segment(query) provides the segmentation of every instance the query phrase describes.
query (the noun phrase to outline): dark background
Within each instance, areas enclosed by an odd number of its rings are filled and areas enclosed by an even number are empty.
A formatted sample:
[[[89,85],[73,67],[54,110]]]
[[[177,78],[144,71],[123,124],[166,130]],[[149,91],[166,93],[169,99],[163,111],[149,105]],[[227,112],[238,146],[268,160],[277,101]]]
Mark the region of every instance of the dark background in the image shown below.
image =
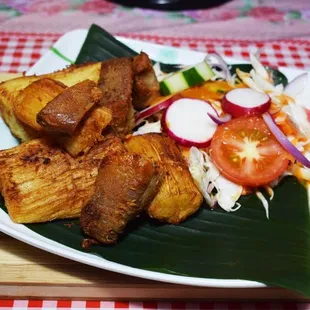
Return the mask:
[[[208,8],[220,5],[226,2],[228,2],[231,0],[108,0],[111,2],[117,3],[122,5],[153,9],[162,10],[186,10],[204,8]]]

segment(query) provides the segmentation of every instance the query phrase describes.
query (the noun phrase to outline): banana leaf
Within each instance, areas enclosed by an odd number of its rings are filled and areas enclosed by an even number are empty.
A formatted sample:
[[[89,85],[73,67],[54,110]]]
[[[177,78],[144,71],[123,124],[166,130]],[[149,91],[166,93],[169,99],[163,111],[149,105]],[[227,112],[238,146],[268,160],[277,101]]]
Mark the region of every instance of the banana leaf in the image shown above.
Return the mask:
[[[94,24],[90,27],[88,34],[84,43],[76,60],[76,64],[82,64],[86,62],[95,62],[107,60],[112,58],[127,57],[132,57],[139,54],[128,47],[124,44],[117,40],[110,34],[106,31],[98,26]],[[272,75],[275,85],[283,83],[284,87],[288,82],[286,77],[281,72],[270,67],[266,67],[268,71],[270,71]],[[182,64],[171,64],[163,63],[159,62],[161,71],[165,73],[169,73],[177,71],[182,67]],[[252,66],[248,64],[241,64],[237,65],[232,65],[230,70],[232,74],[235,74],[236,67],[245,72],[249,72],[252,68]],[[154,59],[152,63],[155,63]]]
[[[253,195],[242,197],[239,202],[243,205],[237,212],[227,213],[219,208],[212,211],[204,204],[199,211],[182,224],[174,226],[159,223],[143,216],[129,226],[119,242],[113,246],[93,246],[87,251],[111,261],[142,269],[177,275],[224,279],[240,279],[258,281],[271,286],[278,286],[294,290],[310,297],[310,238],[308,200],[306,191],[294,177],[286,177],[275,189],[275,197],[270,203],[270,220],[266,218],[265,211],[260,201]],[[80,251],[84,251],[81,246],[83,237],[78,220],[63,220],[46,223],[25,225],[30,229],[43,236]],[[5,206],[2,200],[0,207],[5,210]]]
[[[197,213],[180,225],[170,225],[159,223],[144,216],[131,223],[118,243],[112,246],[97,245],[92,247],[87,251],[111,261],[138,268],[170,274],[206,278],[229,279],[240,279],[258,281],[271,286],[277,286],[295,290],[310,298],[310,241],[309,212],[307,190],[293,177],[285,177],[275,189],[275,197],[270,202],[270,219],[266,219],[266,213],[260,200],[254,195],[243,196],[240,200],[242,207],[236,212],[228,213],[219,208],[211,210],[204,204]],[[104,60],[110,57],[133,56],[134,52],[125,47],[97,26],[92,26],[77,61],[79,62]],[[80,251],[84,251],[80,245],[84,237],[80,228],[79,220],[64,220],[47,223],[26,225],[39,234]],[[5,210],[4,203],[0,201],[0,207]],[[269,201],[269,196],[262,190],[265,196]]]

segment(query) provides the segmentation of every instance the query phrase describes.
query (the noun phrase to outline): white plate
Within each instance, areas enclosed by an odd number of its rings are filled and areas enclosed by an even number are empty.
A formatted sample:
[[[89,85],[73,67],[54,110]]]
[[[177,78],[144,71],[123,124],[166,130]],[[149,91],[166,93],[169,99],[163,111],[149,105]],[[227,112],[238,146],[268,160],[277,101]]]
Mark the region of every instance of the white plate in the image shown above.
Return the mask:
[[[103,269],[129,275],[148,279],[181,284],[200,286],[233,288],[242,287],[251,288],[264,287],[265,285],[257,282],[240,280],[228,280],[190,277],[172,275],[156,272],[148,271],[130,267],[109,261],[94,255],[75,250],[44,237],[32,231],[23,225],[13,223],[4,211],[0,209],[0,231],[17,239],[36,247],[63,257]],[[69,32],[62,36],[55,44],[52,49],[45,54],[27,73],[27,75],[49,73],[61,69],[65,67],[75,60],[84,41],[87,34],[87,30],[82,29]],[[200,52],[158,45],[125,38],[116,37],[121,41],[137,52],[144,51],[154,60],[172,64],[194,64],[204,59],[205,54]],[[4,122],[0,118],[0,149],[4,149],[12,147],[18,144],[18,141],[13,137]],[[301,70],[284,68],[279,68],[290,80],[303,72]],[[246,61],[226,58],[229,63],[244,63]],[[58,55],[63,54],[63,58]]]

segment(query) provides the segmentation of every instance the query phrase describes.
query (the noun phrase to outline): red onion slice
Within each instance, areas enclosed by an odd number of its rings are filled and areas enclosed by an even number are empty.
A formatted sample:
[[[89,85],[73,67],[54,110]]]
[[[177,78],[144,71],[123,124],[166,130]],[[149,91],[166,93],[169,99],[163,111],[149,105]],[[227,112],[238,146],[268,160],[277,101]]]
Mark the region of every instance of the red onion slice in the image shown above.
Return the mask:
[[[170,96],[170,97],[164,99],[163,101],[144,110],[143,110],[137,114],[136,113],[135,120],[136,125],[137,125],[142,121],[147,118],[168,107],[169,107],[169,105],[173,103],[174,99],[174,98]]]
[[[211,53],[206,56],[205,60],[211,67],[215,67],[217,66],[221,68],[222,69],[225,76],[225,79],[230,82],[231,80],[232,82],[232,76],[231,74],[228,66],[224,60],[219,54],[215,53]],[[218,63],[216,63],[212,61],[212,56],[216,61]]]
[[[276,124],[271,116],[268,112],[267,112],[262,115],[263,118],[270,130],[284,149],[288,152],[299,162],[303,165],[308,168],[310,168],[310,161],[292,144],[287,138]]]
[[[236,118],[237,117],[248,116],[259,115],[265,112],[267,112],[271,104],[271,100],[269,96],[265,93],[259,92],[250,88],[237,88],[225,93],[227,94],[223,97],[222,104],[223,111],[231,115]]]
[[[202,100],[183,98],[173,102],[166,111],[162,119],[162,127],[164,132],[165,132],[173,139],[181,145],[189,147],[193,146],[200,147],[205,147],[209,146],[211,140],[218,126],[209,116],[209,114],[216,115],[210,104]]]
[[[231,115],[227,114],[226,115],[222,117],[216,116],[214,114],[208,113],[208,115],[217,125],[221,125],[231,120]]]

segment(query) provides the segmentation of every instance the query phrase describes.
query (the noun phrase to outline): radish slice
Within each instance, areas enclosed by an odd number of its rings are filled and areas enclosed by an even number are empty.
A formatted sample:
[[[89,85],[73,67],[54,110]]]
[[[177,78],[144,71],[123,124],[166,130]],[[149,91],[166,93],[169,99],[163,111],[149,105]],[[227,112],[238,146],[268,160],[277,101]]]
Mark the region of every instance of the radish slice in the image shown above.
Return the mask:
[[[287,95],[293,98],[294,98],[304,90],[307,85],[308,81],[308,73],[305,73],[300,75],[295,78],[285,87],[284,92]]]
[[[166,111],[162,119],[162,125],[163,129],[167,134],[181,145],[186,146],[207,147],[209,144],[218,126],[209,116],[209,114],[216,116],[214,109],[210,105],[210,104],[202,100],[183,98],[173,102]]]
[[[167,108],[174,100],[172,96],[167,96],[169,97],[164,97],[164,100],[155,105],[152,106],[144,110],[143,110],[137,114],[136,114],[135,118],[135,122],[137,126],[142,121],[147,118],[162,110]]]
[[[268,111],[271,104],[271,99],[267,94],[248,88],[238,88],[230,91],[225,95],[222,101],[222,105],[223,111],[231,115],[236,118],[237,117],[252,115],[258,115]]]

